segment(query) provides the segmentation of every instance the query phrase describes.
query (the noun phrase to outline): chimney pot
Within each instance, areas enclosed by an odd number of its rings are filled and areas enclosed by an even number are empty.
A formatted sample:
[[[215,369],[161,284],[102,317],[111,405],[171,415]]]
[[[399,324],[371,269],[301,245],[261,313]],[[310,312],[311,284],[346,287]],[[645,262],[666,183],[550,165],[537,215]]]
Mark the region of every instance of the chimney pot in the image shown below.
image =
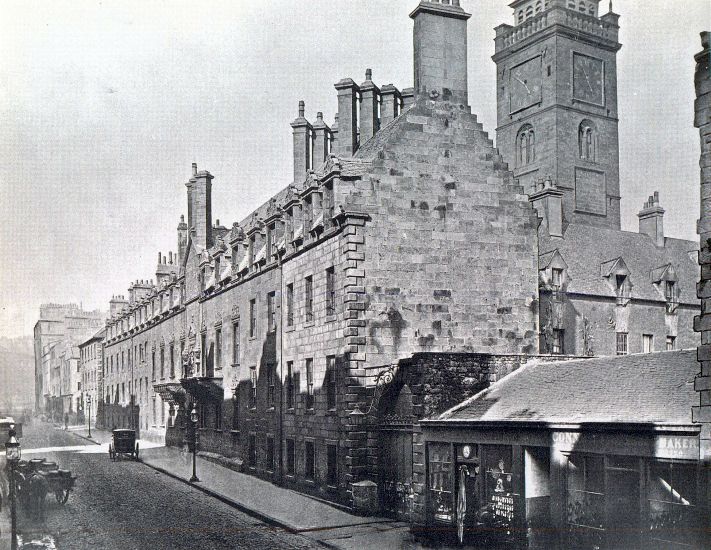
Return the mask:
[[[161,261],[161,252],[158,252],[158,262],[160,265]]]
[[[197,175],[197,165],[194,161],[192,164],[192,175],[195,176]]]
[[[656,246],[664,246],[665,242],[663,227],[663,218],[665,211],[659,204],[659,194],[656,190],[648,199],[643,208],[638,214],[639,222],[639,233],[648,235],[655,242]]]
[[[366,81],[372,80],[372,71],[369,67],[367,70],[366,68],[365,77]]]
[[[220,226],[220,222],[219,219],[216,219],[216,226],[218,227]]]
[[[299,117],[303,118],[305,114],[305,102],[302,100],[300,100],[298,106],[298,111]]]

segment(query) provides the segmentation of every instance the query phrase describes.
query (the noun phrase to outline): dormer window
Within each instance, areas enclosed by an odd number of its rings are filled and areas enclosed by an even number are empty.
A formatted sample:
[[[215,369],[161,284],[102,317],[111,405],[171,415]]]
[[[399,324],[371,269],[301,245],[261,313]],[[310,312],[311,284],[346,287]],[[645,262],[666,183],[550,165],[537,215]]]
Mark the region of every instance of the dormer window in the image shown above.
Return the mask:
[[[665,289],[666,309],[667,313],[674,313],[678,306],[678,297],[677,286],[675,281],[665,281]]]
[[[254,262],[255,251],[256,241],[256,235],[252,235],[249,240],[248,249],[248,263],[250,267],[251,267]]]
[[[274,222],[267,226],[266,237],[266,248],[267,262],[271,261],[271,260],[276,254],[276,223]]]
[[[552,268],[552,272],[551,285],[553,289],[558,290],[562,285],[563,274],[563,270],[559,268]]]
[[[615,282],[617,301],[617,305],[625,305],[629,302],[630,296],[629,288],[628,279],[627,275],[617,274],[615,277]]]

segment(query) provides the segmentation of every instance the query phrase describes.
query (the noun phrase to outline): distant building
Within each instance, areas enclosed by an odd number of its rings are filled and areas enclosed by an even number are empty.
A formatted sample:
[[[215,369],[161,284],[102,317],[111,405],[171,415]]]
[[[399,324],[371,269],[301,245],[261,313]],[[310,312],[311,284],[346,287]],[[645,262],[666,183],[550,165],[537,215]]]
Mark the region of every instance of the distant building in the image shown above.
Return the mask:
[[[91,421],[95,422],[99,400],[103,395],[103,376],[102,359],[103,341],[106,330],[102,328],[86,340],[79,344],[79,355],[80,359],[79,367],[81,379],[80,381],[81,385],[80,389],[81,393],[81,406],[85,416],[88,414],[88,405],[91,404]]]
[[[76,404],[75,397],[77,380],[65,378],[78,374],[65,367],[65,377],[52,371],[51,360],[45,356],[55,354],[55,362],[59,360],[59,351],[52,345],[61,343],[61,354],[68,362],[76,358],[71,350],[72,346],[76,347],[85,337],[101,328],[105,321],[105,315],[98,310],[89,312],[82,310],[78,304],[43,304],[40,308],[40,317],[34,328],[35,384],[35,411],[47,414],[68,412],[71,402],[72,412],[76,412]],[[60,398],[63,403],[60,407],[56,404]]]

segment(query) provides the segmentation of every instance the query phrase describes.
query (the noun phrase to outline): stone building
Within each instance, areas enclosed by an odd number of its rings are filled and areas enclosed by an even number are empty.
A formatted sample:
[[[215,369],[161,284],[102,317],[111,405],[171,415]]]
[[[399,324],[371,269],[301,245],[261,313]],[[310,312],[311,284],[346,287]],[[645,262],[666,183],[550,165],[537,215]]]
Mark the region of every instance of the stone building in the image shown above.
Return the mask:
[[[515,25],[501,24],[496,29],[494,62],[497,68],[497,146],[542,219],[539,231],[540,317],[542,351],[586,355],[609,355],[669,350],[694,346],[693,317],[699,309],[694,287],[698,272],[696,243],[667,237],[663,228],[664,209],[660,205],[658,192],[654,191],[639,213],[639,234],[620,230],[619,148],[616,56],[622,45],[618,42],[619,16],[611,11],[599,17],[599,0],[517,0],[511,4]]]
[[[91,410],[90,415],[92,423],[96,421],[98,399],[103,396],[102,363],[102,353],[105,330],[103,328],[79,344],[79,368],[81,377],[80,386],[81,395],[80,399],[81,409],[86,417],[89,410],[89,404],[91,404]]]
[[[52,385],[51,355],[54,351],[55,369],[59,354],[59,349],[66,355],[68,348],[75,347],[90,334],[100,329],[105,321],[105,315],[98,310],[85,312],[79,304],[50,304],[41,305],[39,318],[34,327],[35,387],[35,411],[47,414],[53,413],[62,417],[64,412],[69,412],[68,407],[73,398],[68,395],[76,391],[69,388],[76,388],[77,380],[68,379],[63,383],[67,394],[62,394],[61,370],[54,372],[55,383]],[[75,378],[77,372],[66,373]],[[55,349],[57,343],[63,343],[59,348]],[[76,412],[74,404],[71,411]]]
[[[361,85],[346,77],[335,84],[338,109],[336,123],[327,126],[320,111],[312,124],[301,102],[293,124],[294,181],[243,220],[227,228],[212,218],[213,175],[193,165],[187,188],[188,214],[177,225],[177,251],[159,255],[154,280],[134,281],[126,295],[112,298],[104,345],[100,424],[138,428],[142,435],[180,445],[193,437],[188,412],[196,408],[200,448],[235,458],[248,473],[352,506],[377,483],[381,509],[400,517],[425,513],[425,445],[418,420],[443,412],[539,355],[538,361],[550,361],[549,354],[602,355],[656,349],[691,345],[691,319],[697,310],[692,285],[697,273],[689,254],[697,245],[664,237],[657,197],[653,196],[640,215],[641,234],[620,231],[615,66],[617,15],[597,16],[597,1],[585,2],[585,14],[559,0],[514,2],[518,24],[497,28],[500,154],[469,107],[467,91],[467,19],[459,1],[423,1],[414,9],[414,88],[376,85],[369,69]],[[579,91],[586,73],[601,68],[599,83]],[[549,72],[559,71],[573,86],[552,87]],[[527,167],[516,165],[516,154],[526,159]]]

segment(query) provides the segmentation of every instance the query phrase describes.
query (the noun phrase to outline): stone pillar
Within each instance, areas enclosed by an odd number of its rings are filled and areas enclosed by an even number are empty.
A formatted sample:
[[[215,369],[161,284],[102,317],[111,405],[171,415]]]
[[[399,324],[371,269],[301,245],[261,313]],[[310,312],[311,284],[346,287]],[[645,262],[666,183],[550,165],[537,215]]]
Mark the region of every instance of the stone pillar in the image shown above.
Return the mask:
[[[471,16],[460,7],[458,2],[453,3],[427,0],[422,0],[418,6],[410,15],[414,22],[414,79],[416,96],[438,101],[448,101],[468,106],[467,69],[467,21]]]
[[[299,101],[298,117],[291,123],[293,130],[293,140],[294,148],[293,153],[294,179],[294,183],[300,183],[305,180],[307,171],[311,168],[311,136],[310,138],[312,128],[308,121],[304,118],[305,106],[304,101]]]
[[[696,89],[695,116],[694,125],[700,130],[701,150],[700,162],[701,210],[698,231],[700,238],[699,262],[701,266],[701,279],[697,289],[697,294],[702,304],[701,314],[695,318],[695,330],[701,333],[701,344],[698,348],[698,358],[702,370],[695,381],[695,388],[699,395],[699,406],[693,407],[692,414],[693,422],[701,424],[700,445],[700,459],[708,465],[711,464],[711,86],[709,32],[702,32],[701,36],[703,50],[695,56],[696,63],[695,84]]]
[[[380,128],[379,110],[380,96],[380,90],[372,81],[372,70],[367,68],[365,78],[367,79],[360,86],[361,95],[360,118],[360,143],[366,143]]]
[[[331,139],[331,130],[323,121],[323,112],[317,112],[317,120],[313,126],[314,139],[313,142],[313,168],[315,169],[321,166],[329,153],[329,147]]]
[[[399,90],[392,84],[386,84],[381,90],[381,110],[380,123],[382,128],[399,115],[400,111],[401,97]]]
[[[638,213],[639,223],[639,233],[648,235],[655,242],[656,246],[663,247],[665,243],[663,224],[664,209],[659,204],[659,195],[656,190],[653,195],[649,197],[642,210]]]
[[[351,157],[356,151],[358,146],[357,109],[357,95],[359,88],[352,79],[347,78],[338,82],[335,87],[338,92],[338,128],[337,155],[344,157]]]

